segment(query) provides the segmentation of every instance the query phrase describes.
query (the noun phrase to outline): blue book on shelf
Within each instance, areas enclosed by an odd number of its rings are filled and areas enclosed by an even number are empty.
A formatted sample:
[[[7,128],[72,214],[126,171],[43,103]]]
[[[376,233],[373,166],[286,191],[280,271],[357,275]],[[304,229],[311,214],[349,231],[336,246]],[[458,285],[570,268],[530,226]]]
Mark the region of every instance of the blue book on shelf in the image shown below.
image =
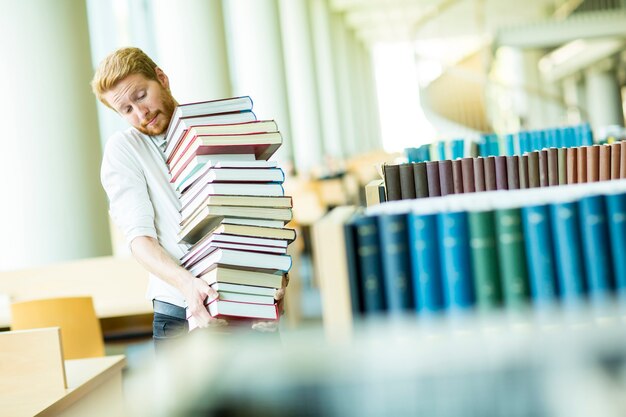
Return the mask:
[[[611,194],[605,196],[607,209],[607,218],[611,244],[614,276],[617,295],[622,302],[626,302],[626,194],[622,193],[620,194]]]
[[[437,215],[419,215],[411,213],[408,216],[409,242],[409,250],[411,259],[413,290],[416,307],[419,312],[439,312],[443,307],[442,279],[439,261],[439,249],[437,227]]]
[[[553,128],[555,139],[556,137],[556,147],[562,148],[567,146],[565,140],[565,138],[561,129],[557,128]]]
[[[418,148],[405,148],[405,154],[409,163],[416,162],[418,162]]]
[[[489,156],[490,152],[490,146],[488,138],[488,135],[481,135],[478,141],[478,155],[484,157]]]
[[[506,156],[512,156],[516,154],[515,145],[515,138],[513,134],[506,134],[504,140],[505,148],[505,152]]]
[[[584,146],[588,146],[593,145],[593,134],[589,123],[584,123],[576,127],[577,135],[579,138],[580,145]]]
[[[451,159],[455,160],[455,159],[464,157],[464,143],[465,145],[464,139],[460,138],[462,139],[456,139],[452,140],[451,146],[452,156],[451,154]]]
[[[550,128],[552,129],[547,129],[543,131],[545,147],[550,148],[560,147],[559,146],[557,132],[559,132],[555,129]]]
[[[531,150],[533,151],[542,149],[541,148],[541,135],[539,131],[532,131],[530,132],[531,144]]]
[[[438,240],[440,247],[440,253],[441,269],[444,280],[443,284],[445,305],[447,309],[462,310],[472,307],[475,299],[471,272],[468,225],[466,212],[454,212],[452,213],[441,213],[437,215]]]
[[[428,145],[421,145],[418,149],[418,161],[416,162],[426,162],[431,160],[430,155],[430,146]]]
[[[558,128],[560,140],[563,147],[573,147],[575,142],[573,141],[571,137],[570,132],[567,127],[562,127]]]
[[[354,317],[360,316],[364,310],[363,305],[363,299],[360,287],[359,278],[359,272],[358,249],[356,239],[356,230],[355,221],[359,216],[355,215],[344,224],[344,236],[346,252],[350,297],[352,311]]]
[[[525,244],[532,302],[540,306],[554,304],[558,298],[555,261],[554,256],[551,225],[549,209],[547,205],[525,206],[521,210],[525,240]]]
[[[437,144],[437,148],[439,156],[439,160],[443,160],[450,159],[446,156],[448,156],[446,152],[446,142],[444,141],[439,141]]]
[[[531,150],[530,139],[530,137],[529,132],[525,131],[520,131],[517,136],[519,145],[520,153],[520,155],[523,155]]]
[[[383,279],[385,291],[387,310],[393,313],[414,309],[414,305],[411,277],[411,269],[408,242],[407,218],[406,214],[383,214],[378,217],[379,234],[383,273]]]
[[[610,297],[612,289],[612,276],[613,276],[609,235],[606,213],[605,201],[603,195],[583,197],[579,202],[579,214],[583,251],[589,297],[593,303],[606,303]]]
[[[490,134],[492,135],[489,135],[489,151],[491,156],[500,156],[500,148],[498,135],[494,134]]]
[[[355,234],[359,274],[359,286],[362,290],[363,307],[364,313],[371,313],[380,312],[385,310],[385,301],[382,266],[378,230],[378,225],[376,217],[364,216],[354,220]]]
[[[558,282],[561,298],[564,303],[571,306],[577,306],[584,300],[585,292],[584,284],[585,278],[580,229],[578,219],[578,206],[577,202],[569,202],[565,203],[558,203],[550,205],[551,221],[554,240]]]

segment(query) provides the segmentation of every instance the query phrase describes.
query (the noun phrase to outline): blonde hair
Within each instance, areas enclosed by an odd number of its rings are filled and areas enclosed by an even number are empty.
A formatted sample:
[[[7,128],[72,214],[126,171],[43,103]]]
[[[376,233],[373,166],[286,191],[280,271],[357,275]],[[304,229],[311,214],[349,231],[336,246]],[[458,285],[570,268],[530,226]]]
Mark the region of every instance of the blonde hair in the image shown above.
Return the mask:
[[[114,108],[104,99],[103,94],[110,90],[120,81],[129,75],[136,74],[143,74],[147,79],[158,81],[156,70],[157,66],[151,58],[140,49],[135,47],[125,47],[117,50],[110,54],[102,61],[97,69],[91,82],[91,86],[94,93],[99,100],[108,107],[112,109]]]

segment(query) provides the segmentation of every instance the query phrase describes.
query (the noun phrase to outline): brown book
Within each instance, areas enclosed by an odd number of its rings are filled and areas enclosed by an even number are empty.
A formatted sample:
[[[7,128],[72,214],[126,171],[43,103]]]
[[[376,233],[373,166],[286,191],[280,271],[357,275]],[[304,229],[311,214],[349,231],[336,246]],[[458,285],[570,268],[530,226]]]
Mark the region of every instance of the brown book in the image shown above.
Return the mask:
[[[461,159],[457,159],[452,161],[453,181],[454,194],[459,194],[464,193],[462,163]]]
[[[611,174],[610,178],[613,180],[620,178],[620,171],[621,149],[621,144],[618,142],[614,142],[616,143],[611,144]]]
[[[573,147],[571,148],[567,148],[567,165],[566,169],[567,173],[567,184],[574,184],[578,182],[577,158],[577,154],[578,148]]]
[[[386,201],[394,201],[402,199],[400,178],[399,169],[399,165],[390,165],[384,164],[383,169],[386,192]]]
[[[599,181],[606,181],[611,179],[611,147],[608,145],[600,145],[599,150]]]
[[[496,156],[495,159],[496,181],[496,188],[499,190],[504,190],[508,189],[507,161],[505,156]]]
[[[594,145],[587,147],[587,182],[595,182],[599,181],[599,155],[600,145]]]
[[[452,161],[448,160],[439,161],[439,174],[441,194],[443,196],[454,194],[454,186],[452,165]]]
[[[439,161],[429,161],[431,162],[426,162],[426,166],[428,186],[429,196],[434,197],[441,196],[441,191],[439,173]]]
[[[577,183],[587,183],[587,146],[582,146],[577,148]]]
[[[558,171],[558,152],[557,148],[548,148],[547,151],[547,156],[548,186],[555,186],[559,184]]]
[[[539,151],[538,155],[539,161],[539,178],[541,187],[545,187],[549,186],[548,173],[548,153],[546,149]]]
[[[558,184],[563,185],[567,184],[567,148],[558,148],[557,154],[558,176]]]
[[[426,162],[419,162],[414,164],[413,169],[415,188],[416,198],[424,198],[429,196],[428,184],[428,180],[426,166]]]
[[[524,155],[519,158],[519,174],[520,188],[525,189],[529,188],[529,180],[528,159],[528,155]]]
[[[519,156],[506,156],[507,179],[508,185],[508,189],[520,189],[519,164]]]
[[[469,157],[461,159],[461,163],[463,182],[463,189],[465,193],[475,192],[474,164],[474,158]]]
[[[406,163],[399,165],[399,172],[401,192],[401,196],[403,200],[408,199],[416,199],[414,176],[413,169],[413,164],[409,163]]]
[[[622,179],[626,179],[626,141],[621,141],[623,142],[620,142],[620,172],[620,178]]]
[[[484,159],[484,170],[485,190],[490,191],[497,190],[496,169],[495,162],[495,157],[491,156]]]
[[[539,168],[539,151],[533,151],[528,154],[528,168],[529,188],[535,188],[540,187]]]
[[[473,159],[474,180],[475,192],[481,192],[486,190],[485,182],[484,169],[484,158],[478,157]]]

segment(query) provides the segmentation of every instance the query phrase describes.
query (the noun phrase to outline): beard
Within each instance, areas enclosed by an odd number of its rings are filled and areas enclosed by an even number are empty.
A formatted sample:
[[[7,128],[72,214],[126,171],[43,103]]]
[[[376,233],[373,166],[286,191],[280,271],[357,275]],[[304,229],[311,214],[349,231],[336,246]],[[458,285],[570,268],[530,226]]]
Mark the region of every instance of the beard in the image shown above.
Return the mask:
[[[161,86],[161,91],[162,99],[161,108],[149,114],[141,124],[142,125],[136,127],[140,132],[151,136],[155,136],[163,134],[167,130],[172,115],[177,105],[177,103],[169,91]],[[147,125],[156,117],[157,118],[156,123],[151,126]]]

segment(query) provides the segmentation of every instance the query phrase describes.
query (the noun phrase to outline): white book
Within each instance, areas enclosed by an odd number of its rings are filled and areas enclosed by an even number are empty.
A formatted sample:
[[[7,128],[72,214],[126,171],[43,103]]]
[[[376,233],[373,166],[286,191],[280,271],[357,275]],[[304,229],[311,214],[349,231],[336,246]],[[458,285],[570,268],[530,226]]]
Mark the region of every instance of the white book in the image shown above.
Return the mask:
[[[248,294],[252,294],[271,297],[272,299],[275,295],[277,288],[260,286],[248,285],[236,284],[224,282],[216,282],[210,285],[212,288],[219,292],[237,293]]]
[[[275,300],[274,300],[273,296],[259,295],[254,294],[236,293],[227,292],[223,291],[218,291],[219,296],[219,300],[224,301],[230,301],[246,303],[264,304],[269,305],[273,305]]]
[[[180,198],[181,203],[184,208],[193,199],[198,198],[202,200],[206,199],[209,195],[229,195],[252,196],[284,196],[284,189],[280,183],[257,184],[237,183],[206,183],[194,185],[187,190]]]
[[[217,248],[212,252],[192,266],[189,271],[196,277],[216,264],[235,266],[235,267],[254,268],[269,270],[274,270],[288,272],[291,267],[291,257],[288,255],[280,255],[260,253]]]
[[[244,158],[242,154],[232,154],[232,159],[227,159],[219,155],[198,155],[195,159],[202,162],[191,162],[180,175],[174,183],[177,189],[182,192],[190,186],[211,168],[277,168],[277,161],[256,160],[250,159],[255,157],[251,154],[246,154]]]

